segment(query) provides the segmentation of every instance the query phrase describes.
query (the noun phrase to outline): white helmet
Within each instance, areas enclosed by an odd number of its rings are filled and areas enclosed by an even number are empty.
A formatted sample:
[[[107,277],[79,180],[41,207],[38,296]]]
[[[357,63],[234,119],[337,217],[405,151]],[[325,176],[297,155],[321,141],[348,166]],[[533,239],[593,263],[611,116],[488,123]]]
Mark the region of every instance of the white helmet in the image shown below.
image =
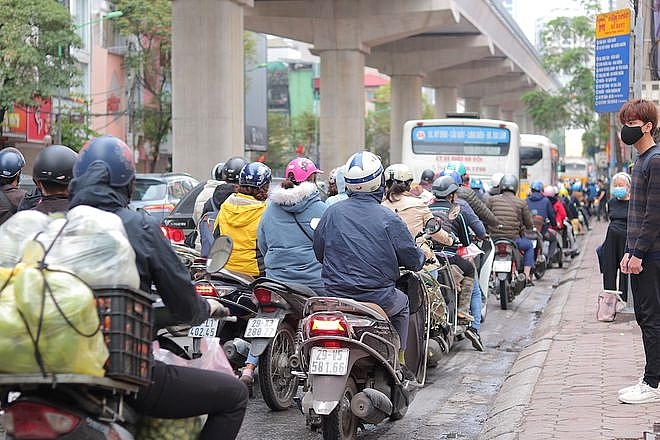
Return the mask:
[[[376,155],[367,151],[362,151],[352,155],[346,163],[346,170],[344,176],[347,190],[353,192],[374,192],[382,185],[383,175],[383,170],[382,163]]]
[[[402,182],[407,182],[413,180],[413,175],[409,167],[404,164],[393,164],[387,167],[384,172],[386,181],[394,180]]]
[[[491,178],[491,187],[499,187],[500,183],[500,182],[504,176],[504,173],[498,172],[499,173],[494,173]]]

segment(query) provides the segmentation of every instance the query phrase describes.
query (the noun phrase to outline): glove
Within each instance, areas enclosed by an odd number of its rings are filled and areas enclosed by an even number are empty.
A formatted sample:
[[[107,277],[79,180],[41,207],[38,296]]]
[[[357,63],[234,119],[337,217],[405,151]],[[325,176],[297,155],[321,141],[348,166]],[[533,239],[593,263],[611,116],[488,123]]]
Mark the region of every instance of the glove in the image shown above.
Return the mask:
[[[230,311],[227,307],[223,306],[220,302],[214,299],[207,298],[206,300],[209,305],[210,309],[210,316],[216,318],[222,318],[226,317],[230,315]]]

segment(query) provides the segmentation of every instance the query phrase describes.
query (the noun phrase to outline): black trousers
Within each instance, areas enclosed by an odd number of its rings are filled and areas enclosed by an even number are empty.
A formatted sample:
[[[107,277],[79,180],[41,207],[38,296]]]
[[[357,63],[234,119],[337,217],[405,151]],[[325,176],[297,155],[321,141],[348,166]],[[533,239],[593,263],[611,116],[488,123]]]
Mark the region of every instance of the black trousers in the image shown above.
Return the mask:
[[[236,378],[227,374],[213,371],[169,365],[156,361],[152,371],[152,385],[140,388],[137,398],[130,404],[138,413],[148,416],[160,418],[185,418],[199,415],[208,414],[208,418],[199,437],[200,440],[216,440],[235,439],[240,429],[248,402],[248,391],[246,386]]]
[[[660,260],[645,261],[643,263],[643,269],[641,273],[631,275],[631,282],[634,299],[634,307],[636,320],[641,329],[642,337],[646,360],[644,376],[644,381],[652,387],[657,387],[660,380]]]
[[[603,259],[602,263],[603,281],[603,288],[607,290],[618,290],[622,292],[622,299],[627,302],[628,286],[628,275],[620,273],[620,262],[624,254],[626,243],[626,235],[625,231],[620,231],[609,227],[607,231],[605,239],[603,243]],[[617,274],[618,276],[618,289],[617,286]]]

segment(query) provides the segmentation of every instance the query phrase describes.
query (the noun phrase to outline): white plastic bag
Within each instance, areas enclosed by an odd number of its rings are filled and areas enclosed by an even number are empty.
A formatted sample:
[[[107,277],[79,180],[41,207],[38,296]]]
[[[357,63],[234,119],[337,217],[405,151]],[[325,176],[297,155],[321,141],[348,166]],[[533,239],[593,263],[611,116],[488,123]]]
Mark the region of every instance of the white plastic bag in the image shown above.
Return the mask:
[[[200,349],[202,356],[197,359],[187,360],[180,357],[167,350],[161,348],[157,340],[153,341],[152,347],[154,359],[170,365],[175,365],[221,372],[226,374],[235,375],[233,369],[226,356],[224,349],[220,343],[220,338],[206,337],[201,339],[200,344]]]

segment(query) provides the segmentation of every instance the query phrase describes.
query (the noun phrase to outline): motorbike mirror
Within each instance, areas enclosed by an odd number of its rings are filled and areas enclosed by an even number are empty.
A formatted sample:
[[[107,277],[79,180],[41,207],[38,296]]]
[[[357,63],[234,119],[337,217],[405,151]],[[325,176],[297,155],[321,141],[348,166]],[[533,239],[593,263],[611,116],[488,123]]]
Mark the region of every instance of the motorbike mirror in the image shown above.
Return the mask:
[[[439,220],[434,216],[427,221],[424,226],[424,234],[428,235],[432,235],[439,231],[441,228],[441,224]]]
[[[211,247],[206,263],[206,268],[207,272],[212,273],[216,272],[223,268],[229,259],[233,246],[232,240],[229,236],[221,235],[215,239]]]
[[[455,203],[450,207],[448,214],[448,219],[451,220],[455,220],[458,216],[460,213],[460,205],[459,205]]]

